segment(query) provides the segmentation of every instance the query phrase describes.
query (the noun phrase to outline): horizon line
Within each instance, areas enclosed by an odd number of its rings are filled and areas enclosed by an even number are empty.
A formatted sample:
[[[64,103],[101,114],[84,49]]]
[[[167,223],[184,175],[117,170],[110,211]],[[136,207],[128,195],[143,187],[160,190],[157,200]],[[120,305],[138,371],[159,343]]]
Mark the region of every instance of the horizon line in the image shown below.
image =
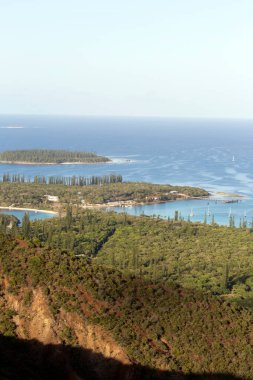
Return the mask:
[[[0,113],[0,118],[1,116],[20,117],[73,117],[79,118],[77,117],[86,118],[111,118],[128,119],[126,118],[133,119],[176,119],[180,120],[181,119],[204,120],[234,120],[253,121],[253,116],[249,117],[244,117],[240,116],[236,117],[226,116],[186,116],[152,115],[113,115],[103,114],[105,115],[85,114],[73,114],[47,113],[49,114],[43,113]]]

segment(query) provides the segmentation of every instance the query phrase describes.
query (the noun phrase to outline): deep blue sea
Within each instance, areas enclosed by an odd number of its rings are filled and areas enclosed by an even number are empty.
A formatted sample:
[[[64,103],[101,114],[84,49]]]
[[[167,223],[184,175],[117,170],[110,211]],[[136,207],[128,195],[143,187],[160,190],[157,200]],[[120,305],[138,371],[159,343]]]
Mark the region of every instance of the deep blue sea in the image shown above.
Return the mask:
[[[223,191],[227,193],[238,193],[245,196],[242,201],[237,204],[227,204],[203,201],[192,201],[168,203],[164,205],[146,206],[126,210],[134,214],[141,213],[151,215],[156,214],[164,217],[173,216],[175,209],[180,209],[182,216],[186,219],[191,212],[193,220],[203,220],[204,213],[208,214],[209,220],[214,213],[216,221],[225,225],[228,220],[228,215],[234,214],[238,225],[240,218],[251,222],[253,215],[253,120],[184,119],[146,118],[116,118],[76,117],[9,116],[0,116],[0,151],[11,149],[31,149],[35,148],[54,149],[66,149],[92,151],[112,158],[114,162],[109,164],[81,165],[32,166],[8,165],[0,165],[0,176],[7,172],[13,174],[21,173],[27,176],[42,175],[60,175],[64,176],[79,175],[85,176],[118,173],[122,174],[125,181],[144,181],[156,183],[199,186],[213,192]]]

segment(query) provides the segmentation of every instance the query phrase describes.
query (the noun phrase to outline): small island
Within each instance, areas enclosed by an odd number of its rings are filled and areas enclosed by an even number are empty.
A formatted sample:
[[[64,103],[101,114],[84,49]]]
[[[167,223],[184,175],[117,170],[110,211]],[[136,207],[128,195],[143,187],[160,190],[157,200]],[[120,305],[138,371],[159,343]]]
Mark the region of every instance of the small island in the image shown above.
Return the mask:
[[[36,149],[34,150],[20,150],[8,151],[0,152],[0,163],[5,164],[38,165],[44,165],[67,164],[85,164],[102,163],[106,163],[111,161],[109,158],[102,156],[95,154],[97,153],[89,152],[72,151],[64,150],[48,150]]]

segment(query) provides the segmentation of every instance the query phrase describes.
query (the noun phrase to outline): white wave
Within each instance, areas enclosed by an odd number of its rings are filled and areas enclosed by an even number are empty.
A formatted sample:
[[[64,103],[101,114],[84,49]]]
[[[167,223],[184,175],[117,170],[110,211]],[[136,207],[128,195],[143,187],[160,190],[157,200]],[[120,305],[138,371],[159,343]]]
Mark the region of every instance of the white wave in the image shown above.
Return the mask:
[[[22,126],[0,126],[0,129],[24,129],[24,127]]]
[[[129,159],[125,158],[118,158],[108,157],[111,159],[111,163],[117,164],[132,163],[136,162],[136,160]]]

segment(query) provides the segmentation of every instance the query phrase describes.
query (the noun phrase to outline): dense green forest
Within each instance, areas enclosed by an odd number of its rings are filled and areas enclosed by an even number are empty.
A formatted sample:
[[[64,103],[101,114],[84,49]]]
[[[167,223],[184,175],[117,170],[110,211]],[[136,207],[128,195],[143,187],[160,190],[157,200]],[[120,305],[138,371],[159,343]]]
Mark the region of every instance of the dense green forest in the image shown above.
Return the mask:
[[[111,160],[107,157],[99,156],[92,152],[76,152],[64,150],[50,150],[35,149],[31,150],[22,150],[8,151],[0,152],[0,161],[12,162],[37,163],[54,163],[59,164],[67,162],[97,163],[102,162],[108,162]]]
[[[39,221],[32,223],[23,223],[21,230],[6,230],[7,233],[30,239],[31,243],[36,246],[60,249],[71,255],[81,255],[95,262],[108,268],[115,268],[127,274],[137,276],[160,283],[179,284],[187,288],[197,289],[237,303],[241,305],[253,308],[253,234],[251,229],[226,227],[215,225],[208,225],[173,220],[169,221],[144,216],[138,217],[132,217],[124,213],[120,214],[90,210],[84,211],[79,210],[76,216],[69,207],[64,218]]]
[[[112,268],[116,268],[126,273],[136,275],[162,283],[177,283],[185,287],[198,289],[228,298],[233,301],[253,307],[253,235],[249,229],[243,229],[235,228],[176,221],[164,221],[156,218],[142,217],[131,217],[125,214],[120,214],[90,211],[82,212],[77,216],[73,216],[69,208],[65,219],[59,220],[52,220],[34,223],[31,232],[31,236],[42,245],[64,249],[77,255],[84,254],[88,257],[92,257],[98,264]]]
[[[52,313],[56,319],[60,317],[61,310],[79,315],[92,323],[101,325],[108,330],[127,352],[132,361],[153,368],[160,368],[183,373],[213,372],[230,373],[248,379],[253,379],[252,354],[253,334],[252,313],[194,290],[188,290],[175,285],[158,284],[153,281],[146,281],[134,275],[128,276],[118,271],[99,266],[84,257],[76,257],[63,250],[46,248],[26,248],[22,242],[1,237],[0,246],[0,260],[2,273],[8,277],[9,285],[8,290],[9,294],[17,295],[26,289],[27,294],[22,301],[28,305],[32,302],[33,294],[32,289],[39,288],[43,289]],[[16,330],[14,311],[4,308],[0,320],[0,333],[15,336]],[[69,330],[67,336],[65,332],[65,341],[74,345],[76,337]]]
[[[62,210],[66,209],[68,204],[80,206],[84,203],[101,204],[116,201],[124,201],[131,200],[137,202],[153,202],[156,197],[155,202],[164,201],[171,201],[183,197],[182,194],[186,197],[200,197],[209,196],[208,192],[202,189],[188,186],[178,186],[131,182],[116,182],[121,180],[121,176],[115,176],[115,182],[105,183],[95,186],[88,185],[86,186],[68,186],[61,184],[49,184],[45,183],[18,181],[11,183],[11,181],[0,182],[0,206],[11,206],[28,207],[50,209],[54,209],[56,206],[48,201],[45,195],[49,194],[54,196],[58,196],[60,204]],[[101,177],[94,177],[99,179]]]

